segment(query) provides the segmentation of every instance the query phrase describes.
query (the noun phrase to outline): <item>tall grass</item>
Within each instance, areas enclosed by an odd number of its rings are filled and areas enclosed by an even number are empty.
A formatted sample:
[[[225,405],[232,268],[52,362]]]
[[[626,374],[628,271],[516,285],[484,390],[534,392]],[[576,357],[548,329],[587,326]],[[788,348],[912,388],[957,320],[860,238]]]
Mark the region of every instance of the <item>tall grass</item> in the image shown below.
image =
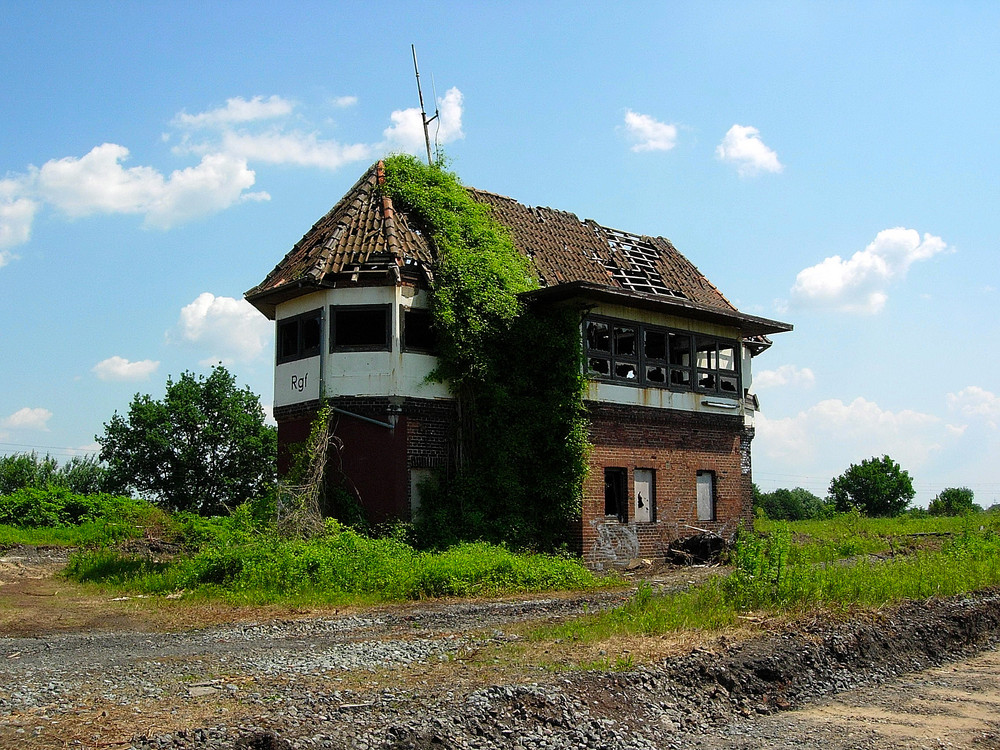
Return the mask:
[[[982,517],[972,516],[962,519],[938,519],[934,526],[914,525],[924,531],[907,533],[940,533],[944,528],[955,530],[934,548],[908,551],[880,560],[851,551],[849,559],[824,559],[842,540],[833,526],[855,522],[850,519],[818,523],[817,539],[795,542],[791,527],[799,524],[769,523],[767,535],[741,532],[731,553],[732,573],[718,576],[699,587],[679,594],[659,596],[643,586],[624,606],[535,632],[536,638],[567,638],[575,640],[603,640],[615,635],[654,635],[682,629],[714,629],[735,623],[742,614],[775,614],[802,611],[812,607],[877,606],[906,600],[955,595],[1000,585],[1000,535]],[[875,525],[884,530],[914,527]]]
[[[466,543],[438,553],[419,552],[397,538],[369,538],[329,520],[325,534],[310,540],[290,540],[241,522],[238,517],[194,554],[156,563],[109,550],[83,551],[72,556],[65,574],[79,581],[101,582],[121,588],[149,593],[163,593],[180,590],[218,596],[231,601],[259,603],[303,599],[334,602],[349,599],[385,601],[445,596],[495,595],[512,592],[594,588],[609,583],[596,577],[577,560],[541,555],[514,553],[503,547],[484,543]]]

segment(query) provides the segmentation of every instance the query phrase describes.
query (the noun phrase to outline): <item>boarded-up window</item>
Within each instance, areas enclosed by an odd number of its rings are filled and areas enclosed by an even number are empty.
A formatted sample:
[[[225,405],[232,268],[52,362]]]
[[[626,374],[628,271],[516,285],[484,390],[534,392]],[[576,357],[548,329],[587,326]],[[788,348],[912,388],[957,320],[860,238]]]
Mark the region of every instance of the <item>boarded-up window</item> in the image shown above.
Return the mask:
[[[714,521],[716,516],[715,501],[715,474],[711,471],[698,471],[696,484],[697,488],[697,517],[699,521]]]
[[[634,470],[634,481],[633,516],[636,523],[651,522],[655,520],[654,490],[655,484],[655,472],[651,469],[638,469]]]

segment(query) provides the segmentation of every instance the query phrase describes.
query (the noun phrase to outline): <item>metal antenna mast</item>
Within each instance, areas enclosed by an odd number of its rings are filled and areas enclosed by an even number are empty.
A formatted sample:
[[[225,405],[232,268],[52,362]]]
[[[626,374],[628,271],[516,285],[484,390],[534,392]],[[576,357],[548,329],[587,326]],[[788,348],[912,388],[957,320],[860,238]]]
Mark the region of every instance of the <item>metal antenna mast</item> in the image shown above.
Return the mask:
[[[439,117],[439,113],[436,106],[434,116],[428,119],[426,115],[420,82],[420,77],[417,62],[417,58],[415,50],[415,45],[411,43],[411,48],[413,59],[420,106],[420,111],[425,140],[428,164],[432,166],[433,162],[428,127],[429,124]]]

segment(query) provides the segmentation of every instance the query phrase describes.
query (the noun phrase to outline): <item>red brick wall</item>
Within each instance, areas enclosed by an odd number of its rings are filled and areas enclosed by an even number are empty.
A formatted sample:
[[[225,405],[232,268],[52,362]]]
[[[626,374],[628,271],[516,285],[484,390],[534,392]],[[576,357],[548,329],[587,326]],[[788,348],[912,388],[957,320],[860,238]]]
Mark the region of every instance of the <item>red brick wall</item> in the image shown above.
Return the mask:
[[[455,426],[454,402],[404,398],[391,406],[389,397],[338,397],[330,400],[331,406],[388,424],[395,415],[396,423],[393,430],[343,414],[335,414],[331,434],[338,439],[338,449],[331,445],[327,479],[332,482],[344,481],[357,491],[369,523],[410,518],[409,468],[447,468],[452,460],[451,448]],[[278,468],[280,477],[290,470],[290,446],[306,441],[319,404],[312,402],[274,410],[278,425],[279,458]]]
[[[749,521],[751,517],[750,477],[741,470],[741,440],[745,440],[742,417],[589,402],[590,437],[593,447],[589,461],[590,471],[584,485],[583,510],[580,546],[585,561],[592,565],[623,564],[636,557],[660,557],[665,555],[670,542],[703,529],[727,535],[735,531],[741,519]],[[627,521],[623,524],[615,517],[605,517],[604,468],[618,467],[628,469]],[[633,519],[634,472],[636,468],[654,470],[655,522],[637,523]],[[715,476],[716,517],[714,521],[701,521],[697,518],[696,481],[697,471],[712,471]]]

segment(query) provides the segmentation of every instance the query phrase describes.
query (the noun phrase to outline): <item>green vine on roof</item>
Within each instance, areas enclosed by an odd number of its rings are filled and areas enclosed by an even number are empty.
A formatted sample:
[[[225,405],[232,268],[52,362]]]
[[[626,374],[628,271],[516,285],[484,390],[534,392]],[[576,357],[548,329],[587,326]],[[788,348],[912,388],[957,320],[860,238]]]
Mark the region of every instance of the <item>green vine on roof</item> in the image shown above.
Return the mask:
[[[437,492],[423,494],[418,531],[429,543],[445,544],[458,539],[480,538],[525,547],[550,548],[570,541],[566,535],[573,520],[579,519],[588,445],[583,400],[585,381],[581,369],[580,312],[574,308],[547,307],[528,310],[521,294],[537,287],[530,261],[517,250],[507,230],[493,217],[491,208],[474,200],[455,175],[441,166],[427,166],[411,156],[399,155],[386,158],[384,192],[431,238],[436,256],[431,302],[439,357],[434,377],[446,382],[458,398],[462,409],[464,463],[456,476],[444,479]]]

